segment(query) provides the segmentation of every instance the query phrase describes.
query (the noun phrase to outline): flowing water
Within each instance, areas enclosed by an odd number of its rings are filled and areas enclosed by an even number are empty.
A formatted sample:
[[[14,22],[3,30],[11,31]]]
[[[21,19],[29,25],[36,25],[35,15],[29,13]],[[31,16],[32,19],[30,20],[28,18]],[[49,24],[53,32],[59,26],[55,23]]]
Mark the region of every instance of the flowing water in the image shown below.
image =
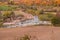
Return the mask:
[[[8,28],[17,27],[23,27],[33,25],[45,24],[52,24],[46,21],[40,21],[38,17],[39,16],[34,16],[34,18],[32,19],[27,20],[20,22],[21,21],[14,23],[16,24],[10,25],[5,26]]]

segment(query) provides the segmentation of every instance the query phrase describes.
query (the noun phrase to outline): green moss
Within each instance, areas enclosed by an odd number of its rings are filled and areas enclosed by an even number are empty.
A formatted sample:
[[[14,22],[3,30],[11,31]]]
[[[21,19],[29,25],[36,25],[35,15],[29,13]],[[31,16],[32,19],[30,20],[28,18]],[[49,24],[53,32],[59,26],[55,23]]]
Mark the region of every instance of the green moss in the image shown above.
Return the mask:
[[[3,6],[0,6],[0,11],[10,11],[15,9],[15,7],[5,5],[1,5]]]

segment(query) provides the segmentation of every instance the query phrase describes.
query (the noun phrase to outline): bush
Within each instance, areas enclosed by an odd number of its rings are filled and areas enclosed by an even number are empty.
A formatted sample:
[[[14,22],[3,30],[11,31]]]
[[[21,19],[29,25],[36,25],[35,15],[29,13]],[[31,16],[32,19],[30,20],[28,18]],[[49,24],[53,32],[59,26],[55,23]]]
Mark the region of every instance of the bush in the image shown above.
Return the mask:
[[[0,22],[0,27],[3,27],[3,22]]]
[[[3,27],[3,18],[1,12],[0,15],[0,27]]]
[[[7,18],[11,16],[10,13],[12,12],[6,11],[2,14],[3,18]]]
[[[45,15],[40,15],[39,18],[41,21],[48,21],[49,20],[47,16]]]
[[[55,26],[60,26],[60,17],[56,17],[56,16],[52,18],[51,23]]]
[[[39,14],[39,19],[43,21],[51,21],[51,19],[52,19],[54,15],[52,14],[41,14],[40,16]]]
[[[30,40],[30,39],[28,35],[23,36],[25,37],[20,38],[20,40]]]
[[[3,21],[4,20],[0,19],[0,27],[3,27]]]
[[[10,21],[14,19],[15,19],[15,15],[13,11],[6,11],[2,13],[3,18],[4,22],[7,21],[8,17],[10,20]],[[8,21],[9,21],[9,20],[8,19]]]

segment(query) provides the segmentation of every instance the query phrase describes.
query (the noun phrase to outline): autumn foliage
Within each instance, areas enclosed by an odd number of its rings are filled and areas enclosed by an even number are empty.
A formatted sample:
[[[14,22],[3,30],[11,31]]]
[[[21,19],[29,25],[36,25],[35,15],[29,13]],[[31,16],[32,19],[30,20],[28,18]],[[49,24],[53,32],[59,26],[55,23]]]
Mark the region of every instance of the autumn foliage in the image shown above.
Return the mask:
[[[16,4],[22,4],[20,3],[24,4],[28,4],[29,5],[35,3],[33,4],[37,4],[48,5],[55,4],[60,5],[60,0],[8,0],[11,1],[12,1]],[[1,1],[0,3],[1,5]],[[7,2],[8,2],[9,1],[7,1]],[[5,4],[5,3],[4,2],[4,4]]]
[[[34,2],[36,4],[50,4],[54,2],[58,4],[60,4],[60,0],[14,0],[15,3],[20,3],[18,4],[22,3],[27,4],[32,4]]]

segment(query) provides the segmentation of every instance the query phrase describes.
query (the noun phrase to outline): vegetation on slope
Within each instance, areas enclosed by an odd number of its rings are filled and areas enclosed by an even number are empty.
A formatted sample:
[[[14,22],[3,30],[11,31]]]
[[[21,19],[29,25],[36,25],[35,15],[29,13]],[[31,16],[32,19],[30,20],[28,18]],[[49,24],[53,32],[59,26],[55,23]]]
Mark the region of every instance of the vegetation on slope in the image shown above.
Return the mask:
[[[9,11],[17,9],[15,8],[17,7],[5,5],[0,5],[0,11]]]

